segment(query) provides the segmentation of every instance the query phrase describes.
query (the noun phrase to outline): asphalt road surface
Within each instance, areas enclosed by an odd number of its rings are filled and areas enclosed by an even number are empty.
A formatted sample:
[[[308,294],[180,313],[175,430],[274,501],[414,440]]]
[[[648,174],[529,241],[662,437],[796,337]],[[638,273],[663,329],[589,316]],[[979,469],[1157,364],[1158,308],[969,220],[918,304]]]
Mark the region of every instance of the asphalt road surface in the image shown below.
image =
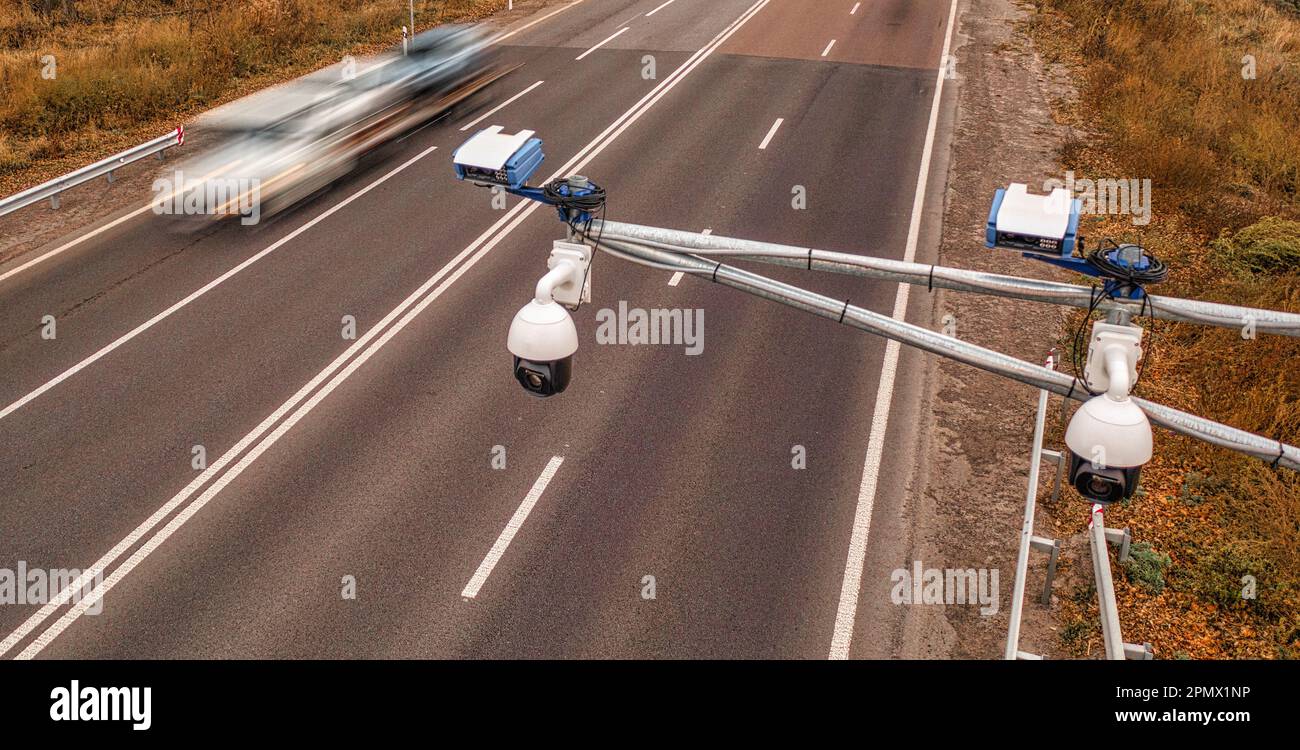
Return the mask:
[[[230,221],[190,234],[147,211],[11,275],[3,275],[94,227],[0,266],[0,567],[103,569],[103,612],[83,615],[84,604],[0,606],[0,650],[5,658],[423,657],[802,658],[899,656],[904,613],[888,601],[890,570],[907,565],[907,495],[919,356],[887,351],[885,341],[706,282],[597,257],[593,301],[574,314],[581,338],[571,389],[548,401],[528,397],[511,378],[505,330],[543,272],[551,243],[564,235],[552,212],[512,198],[500,211],[487,191],[453,179],[450,152],[480,126],[536,129],[548,156],[537,177],[580,170],[609,190],[609,219],[898,258],[927,259],[941,202],[944,98],[935,99],[955,4],[952,0],[590,0],[544,8],[501,45],[505,61],[523,65],[497,84],[496,103],[543,82],[468,129],[482,112],[444,119],[395,144],[313,200],[249,228]],[[631,307],[704,310],[703,349],[597,343],[597,310]],[[909,306],[894,284],[765,268],[755,269],[889,315]],[[356,319],[356,339],[343,338],[344,315]],[[56,338],[42,336],[45,315],[56,319]],[[195,446],[202,446],[207,469],[195,469]]]

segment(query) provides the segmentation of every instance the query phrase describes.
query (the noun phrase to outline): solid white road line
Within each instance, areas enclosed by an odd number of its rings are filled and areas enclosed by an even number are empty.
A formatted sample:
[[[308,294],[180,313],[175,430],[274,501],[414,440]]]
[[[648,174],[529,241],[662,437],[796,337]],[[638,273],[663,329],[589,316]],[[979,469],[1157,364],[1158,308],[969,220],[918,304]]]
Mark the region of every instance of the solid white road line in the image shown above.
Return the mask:
[[[658,6],[646,14],[646,18],[652,16],[660,10],[666,7],[674,2],[676,0],[667,0],[667,1]]]
[[[777,131],[783,123],[783,118],[777,118],[759,145],[759,150],[765,150]]]
[[[629,30],[630,27],[624,27],[613,34],[587,50],[574,59],[578,61],[583,59],[592,52]]]
[[[493,545],[463,590],[460,596],[474,599],[503,555],[564,460],[562,456],[553,456],[502,531]]]
[[[34,399],[152,327],[319,223],[437,149],[434,145],[428,148],[368,185],[229,270],[223,274],[115,340],[39,387],[0,410],[1,420]]]
[[[544,80],[540,80],[521,91],[477,118],[458,129],[463,132],[476,125],[515,101],[544,83]]]
[[[542,204],[523,199],[378,323],[238,443],[73,582],[67,586],[0,643],[1,656],[71,600],[74,592],[82,591],[97,571],[101,575],[113,561],[236,457],[339,367],[471,252],[473,256],[385,332],[270,435],[265,438],[227,474],[181,512],[187,520],[313,408],[511,232]],[[546,180],[583,169],[611,143],[770,1],[759,0],[631,107]],[[97,600],[148,555],[138,552],[105,579],[96,596],[83,598],[20,653],[19,658],[32,658],[63,632]],[[185,521],[161,529],[146,545],[151,552],[179,528]]]
[[[154,205],[153,201],[87,233],[79,236],[52,250],[0,274],[0,282],[46,260],[88,240],[150,210]]]
[[[853,7],[850,12],[850,15],[855,15],[857,11],[860,7],[861,3],[859,2],[860,3],[855,3]]]
[[[684,276],[684,272],[677,271],[673,274],[668,283],[668,285],[674,287],[678,285]],[[706,228],[700,234],[707,235],[711,234],[711,228]]]
[[[829,657],[833,659],[847,659],[849,655],[869,537],[871,518],[882,458],[900,350],[899,342],[891,339],[888,343],[881,372],[869,437]],[[910,263],[915,259],[945,75],[944,67],[939,67],[915,192],[903,261]],[[901,320],[906,316],[910,285],[900,282],[893,311],[893,318]],[[939,60],[946,60],[950,50],[958,0],[951,0],[944,46]]]
[[[821,57],[826,57],[829,53],[835,44],[837,40],[832,39],[826,47],[821,54]]]

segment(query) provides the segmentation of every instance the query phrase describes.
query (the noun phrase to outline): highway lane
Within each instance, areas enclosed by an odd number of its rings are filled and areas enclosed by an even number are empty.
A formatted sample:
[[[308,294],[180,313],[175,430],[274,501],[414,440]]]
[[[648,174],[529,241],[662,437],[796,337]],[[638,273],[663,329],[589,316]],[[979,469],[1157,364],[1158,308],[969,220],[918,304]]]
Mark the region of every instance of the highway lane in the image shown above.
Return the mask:
[[[58,340],[45,342],[34,330],[3,352],[7,404],[49,380],[284,235],[280,225],[298,226],[440,141],[441,147],[345,209],[107,356],[0,421],[0,465],[15,501],[5,505],[2,528],[12,529],[15,560],[82,560],[86,549],[107,550],[196,474],[191,468],[191,446],[201,443],[214,460],[352,342],[341,338],[342,315],[354,315],[361,334],[498,217],[487,194],[468,193],[448,179],[450,150],[466,137],[448,123],[415,134],[396,154],[331,190],[329,195],[252,231],[228,223],[205,243],[185,250],[199,259],[149,265],[130,285],[119,285],[112,274],[96,277],[97,268],[109,269],[118,250],[166,243],[173,236],[160,218],[131,228],[130,236],[98,248],[99,267],[82,271],[63,256],[10,281],[37,285],[55,271],[76,278],[72,283],[93,290],[99,282],[109,286],[91,293],[96,305],[60,319]],[[654,85],[640,78],[638,66],[615,71],[594,60],[581,71],[570,71],[571,54],[524,48],[507,50],[507,60],[529,63],[501,84],[523,88],[525,72],[538,75],[555,94],[536,97],[536,116],[546,121],[566,121],[568,104],[604,80],[617,86],[587,106],[589,118],[547,138],[553,153],[574,152]],[[36,307],[26,314],[6,309],[5,320],[38,317]],[[0,618],[26,617],[15,608],[3,609]],[[221,266],[202,255],[215,247]]]
[[[527,296],[558,226],[541,215],[530,220],[462,279],[111,592],[105,615],[78,620],[44,655],[146,656],[577,655],[826,656],[883,343],[692,280],[669,288],[665,276],[601,259],[596,267],[597,302],[576,314],[584,339],[572,392],[547,403],[527,399],[510,381],[501,343],[509,318]],[[902,247],[933,80],[931,71],[757,57],[736,36],[594,161],[589,171],[611,189],[611,217],[897,256]],[[126,377],[103,362],[105,377],[147,378],[150,370],[178,373],[222,390],[169,420],[159,414],[186,400],[178,390],[143,392],[131,401],[160,411],[133,414],[102,398],[115,423],[57,458],[25,490],[37,495],[22,523],[37,539],[51,509],[63,527],[26,551],[49,554],[67,539],[103,550],[189,476],[140,459],[135,440],[172,441],[186,468],[195,407],[227,446],[307,379],[343,342],[313,346],[310,325],[332,332],[341,306],[325,303],[346,288],[373,319],[432,272],[427,239],[446,235],[447,258],[463,244],[433,207],[397,200],[417,188],[491,219],[485,203],[441,187],[451,179],[444,158],[396,175],[353,213],[402,261],[355,254],[356,234],[334,235],[268,258],[221,296],[195,304],[195,316],[130,361],[141,370]],[[554,167],[582,141],[575,101],[592,115],[658,47],[619,47],[639,41],[631,25],[627,32],[494,117],[508,128],[540,127]],[[705,352],[594,345],[593,313],[621,298],[640,306],[703,307],[707,320]],[[536,509],[474,602],[462,601],[461,588],[552,454],[566,457]],[[129,448],[107,462],[141,466],[96,507],[87,483],[105,480],[104,464],[66,459],[95,456],[104,439]],[[817,278],[818,287],[887,313],[893,306],[892,286]],[[68,419],[31,450],[36,455],[73,431],[92,394],[63,390],[48,394],[67,406]],[[450,121],[412,139],[411,149],[458,138]],[[352,603],[337,596],[340,575],[356,575],[361,597]],[[797,443],[809,448],[809,471],[791,471],[788,450]],[[45,482],[71,470],[62,500],[44,495]],[[660,580],[660,598],[647,602],[638,595],[643,574]],[[789,188],[808,187],[809,210],[789,209]],[[487,464],[493,445],[507,446],[508,468],[497,472]],[[756,148],[776,117],[787,118],[765,151]],[[573,74],[588,63],[601,84]],[[675,37],[707,31],[691,21]],[[532,61],[513,80],[530,84]],[[759,38],[791,33],[778,23]],[[210,371],[193,367],[209,351]],[[918,21],[919,39],[934,32]],[[313,289],[313,304],[295,301]]]

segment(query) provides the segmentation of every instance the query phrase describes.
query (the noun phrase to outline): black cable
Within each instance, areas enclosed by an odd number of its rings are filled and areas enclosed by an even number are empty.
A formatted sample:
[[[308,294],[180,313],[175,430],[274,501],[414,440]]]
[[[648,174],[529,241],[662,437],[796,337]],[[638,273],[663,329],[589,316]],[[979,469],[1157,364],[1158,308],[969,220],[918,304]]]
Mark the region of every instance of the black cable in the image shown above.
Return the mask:
[[[566,178],[556,178],[542,187],[543,194],[547,201],[563,211],[565,224],[581,239],[591,239],[589,230],[598,210],[602,221],[602,228],[593,241],[593,248],[599,248],[606,213],[607,197],[606,190],[593,182],[588,182],[585,195],[573,195],[569,191],[573,189]],[[575,217],[584,213],[588,216],[580,229]],[[588,264],[586,273],[588,276],[592,264]],[[582,286],[586,285],[586,274]]]
[[[1083,348],[1086,338],[1086,333],[1091,317],[1102,301],[1111,296],[1104,288],[1100,289],[1094,285],[1090,294],[1090,304],[1075,333],[1072,355],[1072,364],[1075,375],[1075,381],[1081,385],[1092,397],[1100,394],[1088,387],[1085,377],[1085,366],[1086,358],[1083,354]]]
[[[1154,256],[1141,250],[1142,255],[1147,261],[1147,268],[1139,270],[1111,260],[1108,255],[1108,250],[1122,247],[1112,240],[1108,240],[1113,248],[1098,247],[1087,254],[1086,260],[1108,278],[1118,281],[1130,287],[1139,287],[1163,282],[1167,278],[1169,270],[1167,265]]]

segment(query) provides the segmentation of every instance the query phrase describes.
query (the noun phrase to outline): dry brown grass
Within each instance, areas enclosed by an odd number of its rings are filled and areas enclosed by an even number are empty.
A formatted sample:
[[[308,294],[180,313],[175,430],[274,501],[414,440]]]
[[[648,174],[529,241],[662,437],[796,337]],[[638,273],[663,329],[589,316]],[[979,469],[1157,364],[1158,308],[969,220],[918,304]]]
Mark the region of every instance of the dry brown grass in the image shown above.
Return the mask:
[[[75,0],[76,14],[37,12],[45,0],[0,0],[0,195],[42,178],[41,165],[66,171],[65,162],[75,166],[170,129],[185,118],[223,101],[340,59],[344,54],[365,54],[397,43],[407,18],[406,3],[357,0],[243,0],[234,4],[209,0]],[[417,20],[421,29],[440,22],[476,19],[505,6],[505,0],[416,0]],[[42,56],[54,55],[58,74],[52,81],[42,77]]]
[[[1138,241],[1172,264],[1175,271],[1160,293],[1300,312],[1300,80],[1300,17],[1281,5],[1257,0],[1033,0],[1038,9],[1031,31],[1044,54],[1073,67],[1082,86],[1079,104],[1061,116],[1083,133],[1064,148],[1061,165],[1085,176],[1151,178],[1153,186],[1153,222],[1139,229],[1123,217],[1092,217],[1085,222],[1086,236]],[[1151,640],[1161,654],[1208,658],[1300,657],[1300,477],[1245,457],[1159,432],[1156,459],[1144,475],[1144,495],[1111,513],[1110,523],[1132,526],[1135,536],[1171,556],[1166,588],[1159,594],[1122,580],[1119,588],[1128,640]],[[1139,392],[1147,397],[1295,444],[1300,434],[1300,340],[1269,336],[1245,341],[1238,331],[1159,323],[1149,325],[1148,355]],[[1259,579],[1258,600],[1240,598],[1243,575]],[[1256,78],[1242,77],[1245,55],[1254,57]]]

